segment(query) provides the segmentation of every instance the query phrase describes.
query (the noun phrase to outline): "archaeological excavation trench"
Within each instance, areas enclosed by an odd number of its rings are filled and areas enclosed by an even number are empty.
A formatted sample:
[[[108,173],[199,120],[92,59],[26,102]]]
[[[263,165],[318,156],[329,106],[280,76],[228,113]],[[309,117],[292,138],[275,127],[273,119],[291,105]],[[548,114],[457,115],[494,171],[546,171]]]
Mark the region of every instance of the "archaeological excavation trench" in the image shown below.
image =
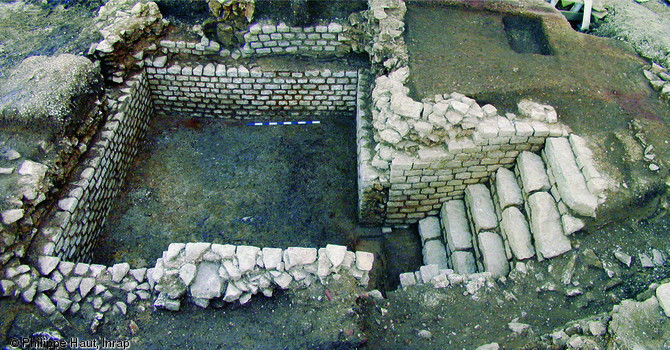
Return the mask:
[[[540,266],[566,268],[559,288],[547,282],[537,292],[562,290],[568,298],[586,295],[585,310],[594,298],[574,276],[578,254],[585,261],[593,255],[581,245],[621,212],[635,206],[638,193],[662,193],[658,175],[663,166],[630,118],[667,112],[667,105],[655,96],[640,71],[641,62],[596,39],[576,36],[561,14],[542,2],[521,10],[491,2],[463,5],[455,1],[369,1],[368,10],[314,24],[295,24],[264,18],[252,21],[239,33],[240,47],[226,47],[205,32],[169,24],[153,2],[112,1],[100,10],[104,39],[92,46],[88,55],[99,63],[104,83],[103,94],[91,105],[102,117],[65,176],[57,190],[29,196],[30,211],[16,208],[2,213],[5,225],[26,225],[21,216],[32,211],[41,215],[32,228],[27,256],[31,263],[8,266],[2,294],[20,296],[50,314],[119,315],[140,304],[173,311],[191,307],[214,308],[297,289],[322,294],[317,301],[334,300],[331,288],[350,280],[352,294],[374,285],[384,293],[465,286],[463,295],[475,295],[480,288],[504,285]],[[645,151],[637,161],[646,173],[638,182],[635,171],[623,173],[612,166],[618,144]],[[25,183],[47,175],[47,166],[26,159],[17,171]],[[592,286],[618,277],[618,270],[601,262]],[[602,62],[590,72],[563,72],[575,61],[593,62],[596,55]],[[666,253],[658,249],[643,254],[659,269],[665,264]],[[625,265],[630,258],[617,243],[618,261]],[[609,300],[590,307],[599,311],[611,305]],[[636,104],[628,104],[632,96],[646,96]],[[603,47],[596,53],[582,50],[587,46]],[[629,140],[625,134],[629,128],[638,133]],[[639,123],[656,123],[660,118],[648,118]],[[517,298],[507,291],[506,301]]]

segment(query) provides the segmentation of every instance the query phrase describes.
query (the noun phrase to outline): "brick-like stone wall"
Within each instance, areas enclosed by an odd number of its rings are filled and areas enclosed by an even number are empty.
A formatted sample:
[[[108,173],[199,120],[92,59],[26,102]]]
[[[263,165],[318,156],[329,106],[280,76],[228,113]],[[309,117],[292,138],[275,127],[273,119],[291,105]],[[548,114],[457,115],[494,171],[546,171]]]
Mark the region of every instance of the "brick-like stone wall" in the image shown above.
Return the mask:
[[[487,183],[493,174],[501,167],[511,168],[515,164],[517,156],[524,151],[536,152],[542,149],[547,137],[568,136],[568,129],[560,124],[549,124],[526,120],[509,120],[505,117],[498,117],[482,120],[471,138],[460,138],[449,141],[447,146],[427,147],[419,149],[416,156],[404,155],[395,157],[390,164],[389,193],[386,217],[386,224],[402,224],[413,223],[427,216],[437,215],[443,203],[450,200],[463,198],[465,187],[470,184]]]
[[[41,254],[55,256],[65,260],[82,261],[90,260],[90,253],[95,243],[99,229],[104,223],[113,202],[122,185],[129,167],[137,151],[137,146],[144,136],[153,112],[153,107],[147,79],[142,73],[133,78],[120,90],[125,92],[116,99],[108,98],[110,112],[110,116],[99,133],[71,183],[65,191],[42,229],[39,242]]]
[[[332,71],[326,68],[310,69],[299,71],[261,69],[257,67],[249,68],[239,65],[232,66],[219,63],[196,64],[181,62],[167,64],[165,55],[154,59],[146,69],[154,103],[157,113],[168,115],[173,114],[186,114],[196,117],[210,117],[232,119],[258,118],[297,117],[306,113],[320,115],[332,113],[354,113],[356,104],[356,91],[358,79],[358,69],[340,69]]]
[[[351,39],[348,34],[348,26],[333,22],[326,25],[321,25],[306,27],[290,27],[284,23],[274,24],[253,24],[244,36],[245,44],[242,49],[243,55],[297,54],[310,55],[328,55],[345,54],[351,52]]]

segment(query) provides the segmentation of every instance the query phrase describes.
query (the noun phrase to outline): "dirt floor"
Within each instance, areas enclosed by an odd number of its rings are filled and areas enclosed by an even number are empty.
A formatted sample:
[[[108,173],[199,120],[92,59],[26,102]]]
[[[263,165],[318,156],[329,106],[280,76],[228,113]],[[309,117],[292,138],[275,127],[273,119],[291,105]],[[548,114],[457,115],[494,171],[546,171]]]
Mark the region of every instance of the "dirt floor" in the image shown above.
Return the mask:
[[[626,43],[574,32],[564,20],[564,25],[546,23],[545,36],[527,29],[527,37],[519,40],[532,47],[536,40],[547,40],[553,54],[519,53],[512,49],[505,28],[502,14],[450,6],[428,5],[419,1],[410,1],[407,6],[405,39],[409,50],[411,72],[408,85],[415,98],[431,97],[436,94],[458,92],[474,97],[482,104],[489,103],[506,112],[516,112],[516,105],[521,98],[530,98],[554,106],[558,112],[560,121],[568,125],[579,135],[618,130],[625,127],[632,117],[655,119],[670,116],[670,111],[642,75],[644,62]]]
[[[245,123],[234,123],[217,120],[173,117],[156,117],[134,163],[123,189],[102,232],[95,258],[97,262],[108,264],[127,261],[137,267],[152,265],[167,247],[168,242],[204,242],[253,245],[263,247],[287,247],[291,246],[322,247],[329,243],[354,246],[358,237],[373,234],[380,229],[358,227],[356,223],[357,192],[356,177],[355,126],[351,116],[335,115],[321,119],[321,124],[280,126],[249,126]]]

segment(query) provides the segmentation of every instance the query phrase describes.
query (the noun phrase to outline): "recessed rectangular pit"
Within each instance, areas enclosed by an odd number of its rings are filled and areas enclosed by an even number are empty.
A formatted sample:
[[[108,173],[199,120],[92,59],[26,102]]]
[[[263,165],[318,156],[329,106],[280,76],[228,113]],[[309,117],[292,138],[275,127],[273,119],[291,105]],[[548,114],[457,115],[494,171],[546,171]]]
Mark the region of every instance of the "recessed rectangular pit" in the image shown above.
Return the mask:
[[[322,246],[328,243],[345,244],[352,241],[356,230],[356,184],[355,117],[362,64],[345,59],[337,63],[292,61],[289,65],[280,59],[248,61],[243,63],[189,60],[168,61],[160,56],[149,60],[145,70],[109,97],[112,114],[66,194],[43,229],[43,252],[72,260],[94,260],[105,263],[131,261],[140,266],[158,258],[170,241],[200,241],[268,246]],[[259,121],[293,121],[318,120],[321,124],[303,125],[251,126],[247,124]],[[140,145],[148,128],[150,137]],[[123,186],[127,173],[131,182]],[[101,245],[97,242],[102,231]]]
[[[356,168],[354,137],[355,128],[352,116],[343,114],[325,117],[321,124],[277,126],[247,126],[247,122],[226,122],[222,120],[184,117],[155,118],[131,168],[126,183],[115,202],[93,253],[94,262],[108,264],[126,261],[141,266],[160,257],[168,242],[206,242],[267,247],[322,246],[326,243],[347,245],[346,228],[355,226]]]
[[[552,51],[545,34],[541,19],[536,18],[519,16],[507,16],[502,19],[506,36],[511,47],[516,53],[528,54],[552,55]]]

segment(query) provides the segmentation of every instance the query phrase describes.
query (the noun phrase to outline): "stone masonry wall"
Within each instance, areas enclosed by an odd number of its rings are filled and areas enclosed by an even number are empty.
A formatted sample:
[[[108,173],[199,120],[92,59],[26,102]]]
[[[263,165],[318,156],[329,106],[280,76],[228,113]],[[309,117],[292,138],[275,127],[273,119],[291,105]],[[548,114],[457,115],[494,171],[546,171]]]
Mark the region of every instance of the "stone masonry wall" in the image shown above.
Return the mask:
[[[129,81],[121,90],[123,94],[115,100],[109,97],[110,116],[89,151],[86,159],[82,162],[75,178],[59,201],[56,209],[49,217],[47,223],[41,230],[40,243],[41,254],[56,256],[66,260],[90,260],[89,254],[94,246],[98,231],[105,221],[113,201],[122,185],[128,169],[136,153],[137,146],[146,132],[153,109],[147,79],[142,73]]]
[[[286,54],[321,55],[328,55],[345,54],[351,52],[351,38],[347,35],[348,27],[338,23],[334,22],[326,25],[320,25],[308,27],[290,27],[284,23],[275,24],[253,24],[244,36],[245,44],[242,49],[242,53],[246,56],[253,55]]]
[[[48,316],[56,313],[88,315],[79,311],[92,309],[101,316],[111,313],[126,314],[130,307],[155,296],[154,307],[175,311],[179,310],[183,299],[187,298],[198,306],[207,307],[212,302],[232,302],[247,303],[254,294],[262,293],[266,296],[272,296],[276,288],[287,289],[306,288],[317,283],[327,285],[333,280],[352,278],[363,288],[367,286],[371,269],[374,263],[374,254],[360,251],[351,253],[345,246],[331,245],[319,249],[315,248],[290,247],[286,249],[245,246],[223,245],[200,242],[196,243],[172,243],[153,267],[132,269],[128,263],[119,263],[112,266],[70,262],[54,256],[39,256],[34,267],[23,265],[8,268],[0,279],[0,296],[20,298],[29,303],[34,303]]]
[[[209,117],[233,119],[285,116],[285,117],[333,113],[354,113],[356,102],[356,91],[359,72],[355,69],[332,71],[325,68],[300,71],[278,70],[262,70],[256,67],[249,69],[243,66],[228,66],[214,63],[196,64],[177,62],[167,65],[165,55],[152,60],[150,65],[146,68],[156,111],[162,114],[188,114],[195,117]]]

